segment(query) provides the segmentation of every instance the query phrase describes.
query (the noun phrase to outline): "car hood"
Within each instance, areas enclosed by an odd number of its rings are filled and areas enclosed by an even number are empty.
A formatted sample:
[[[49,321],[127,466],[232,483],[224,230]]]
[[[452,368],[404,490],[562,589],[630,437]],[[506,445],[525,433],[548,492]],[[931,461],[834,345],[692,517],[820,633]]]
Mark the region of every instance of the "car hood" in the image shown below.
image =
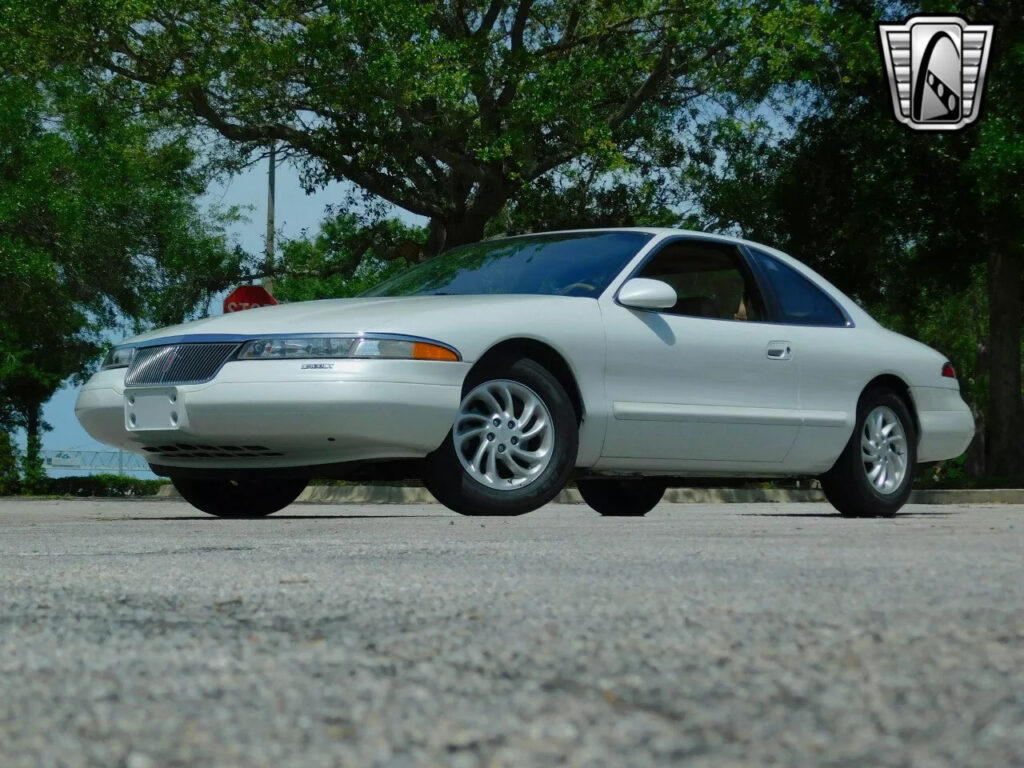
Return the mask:
[[[430,336],[434,328],[448,330],[475,317],[489,314],[524,313],[525,317],[535,316],[556,305],[587,303],[597,305],[590,298],[532,295],[474,295],[470,296],[428,296],[337,299],[301,302],[265,307],[211,317],[151,331],[125,340],[123,344],[135,344],[155,341],[165,337],[185,336],[224,335],[257,337],[262,335],[296,333],[395,333]]]

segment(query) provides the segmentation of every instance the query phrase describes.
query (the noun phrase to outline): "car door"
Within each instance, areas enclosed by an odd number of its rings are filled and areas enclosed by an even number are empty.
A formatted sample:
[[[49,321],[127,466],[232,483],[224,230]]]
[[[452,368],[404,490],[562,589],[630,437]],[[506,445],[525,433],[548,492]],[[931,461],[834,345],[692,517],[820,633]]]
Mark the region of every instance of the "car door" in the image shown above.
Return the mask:
[[[751,469],[782,464],[798,433],[800,422],[797,361],[799,354],[782,327],[762,322],[766,316],[765,303],[743,252],[731,242],[682,236],[662,243],[630,276],[661,280],[673,286],[678,298],[675,306],[662,310],[639,310],[620,305],[612,294],[602,297],[601,306],[607,341],[606,393],[612,407],[600,465],[607,468],[656,468],[686,470]]]
[[[794,472],[816,473],[828,469],[844,448],[853,427],[857,403],[864,381],[865,372],[871,369],[878,350],[859,342],[852,320],[837,302],[808,276],[764,250],[749,245],[744,247],[751,265],[764,289],[777,330],[793,342],[792,347],[799,350],[798,365],[802,422],[798,438],[787,458],[787,466]]]

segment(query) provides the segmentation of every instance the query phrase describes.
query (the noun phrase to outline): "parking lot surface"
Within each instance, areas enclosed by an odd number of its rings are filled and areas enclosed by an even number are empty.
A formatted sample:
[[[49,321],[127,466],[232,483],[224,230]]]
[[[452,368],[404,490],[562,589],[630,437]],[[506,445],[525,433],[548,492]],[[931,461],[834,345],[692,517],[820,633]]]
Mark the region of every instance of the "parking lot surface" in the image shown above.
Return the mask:
[[[1024,506],[911,506],[896,520],[840,520],[825,504],[662,504],[645,519],[603,519],[582,505],[551,505],[522,518],[460,518],[437,506],[296,505],[269,519],[233,521],[208,518],[179,501],[0,500],[0,766],[127,766],[642,766],[647,765],[1024,766]]]

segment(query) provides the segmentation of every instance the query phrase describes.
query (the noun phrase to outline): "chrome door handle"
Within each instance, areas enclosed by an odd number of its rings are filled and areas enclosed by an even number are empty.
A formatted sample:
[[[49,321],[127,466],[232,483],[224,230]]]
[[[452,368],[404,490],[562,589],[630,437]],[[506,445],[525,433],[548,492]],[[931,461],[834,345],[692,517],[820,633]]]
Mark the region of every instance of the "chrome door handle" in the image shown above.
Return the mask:
[[[767,345],[766,352],[767,359],[776,360],[790,360],[792,352],[790,343],[786,341],[772,341]]]

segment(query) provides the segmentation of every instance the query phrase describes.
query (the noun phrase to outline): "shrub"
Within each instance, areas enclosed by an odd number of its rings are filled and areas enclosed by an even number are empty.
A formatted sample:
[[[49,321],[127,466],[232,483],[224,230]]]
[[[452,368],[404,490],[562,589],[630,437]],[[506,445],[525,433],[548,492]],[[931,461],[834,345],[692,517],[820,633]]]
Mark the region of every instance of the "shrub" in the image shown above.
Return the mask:
[[[21,486],[18,468],[18,456],[17,451],[7,431],[0,430],[0,496],[16,494],[20,491]]]
[[[93,475],[65,477],[44,477],[38,492],[47,495],[86,497],[134,497],[155,495],[159,489],[169,481],[164,480],[140,479],[127,476],[114,474],[97,474]]]

